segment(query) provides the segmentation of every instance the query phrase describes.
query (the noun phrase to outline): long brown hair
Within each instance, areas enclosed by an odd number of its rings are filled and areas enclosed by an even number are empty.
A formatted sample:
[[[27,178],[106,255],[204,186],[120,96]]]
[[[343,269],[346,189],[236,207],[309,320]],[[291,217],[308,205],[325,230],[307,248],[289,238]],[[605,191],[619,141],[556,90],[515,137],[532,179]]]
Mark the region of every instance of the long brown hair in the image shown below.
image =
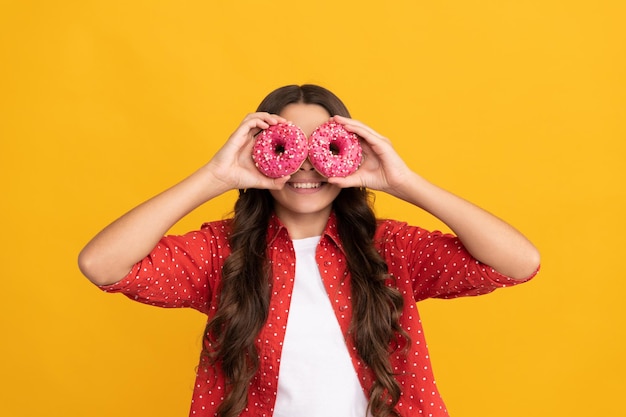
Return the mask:
[[[240,193],[235,205],[230,238],[231,254],[225,262],[222,274],[219,305],[216,314],[207,324],[202,355],[204,365],[220,366],[226,381],[226,397],[217,410],[220,417],[235,417],[246,407],[249,382],[258,370],[259,362],[255,341],[268,316],[270,290],[266,238],[269,219],[273,211],[273,200],[268,190],[249,189]],[[371,206],[372,196],[367,190],[358,188],[344,188],[333,202],[333,208],[337,217],[339,234],[345,250],[351,280],[353,313],[348,336],[352,338],[360,357],[373,373],[375,380],[369,394],[369,410],[374,417],[399,416],[395,409],[401,393],[390,363],[390,353],[400,345],[400,338],[409,343],[408,334],[398,325],[403,306],[403,299],[399,291],[388,284],[387,264],[372,245],[377,222]],[[294,85],[277,88],[262,101],[257,110],[277,114],[286,106],[293,103],[319,104],[331,115],[351,116],[346,107],[337,96],[323,87],[308,84],[300,86]]]

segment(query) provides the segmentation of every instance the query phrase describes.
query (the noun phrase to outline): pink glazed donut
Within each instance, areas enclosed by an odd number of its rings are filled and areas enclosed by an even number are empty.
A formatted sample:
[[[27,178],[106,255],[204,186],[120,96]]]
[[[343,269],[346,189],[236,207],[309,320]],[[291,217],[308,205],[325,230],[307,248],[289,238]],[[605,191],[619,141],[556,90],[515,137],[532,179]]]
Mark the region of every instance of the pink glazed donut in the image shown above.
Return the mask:
[[[258,170],[269,178],[277,178],[292,174],[297,171],[306,159],[308,154],[307,139],[302,130],[290,123],[273,125],[258,134],[252,152],[252,157]]]
[[[345,177],[355,172],[359,167],[362,161],[362,149],[357,135],[348,131],[340,124],[329,121],[319,126],[311,135],[309,142],[309,159],[316,170],[325,177]]]

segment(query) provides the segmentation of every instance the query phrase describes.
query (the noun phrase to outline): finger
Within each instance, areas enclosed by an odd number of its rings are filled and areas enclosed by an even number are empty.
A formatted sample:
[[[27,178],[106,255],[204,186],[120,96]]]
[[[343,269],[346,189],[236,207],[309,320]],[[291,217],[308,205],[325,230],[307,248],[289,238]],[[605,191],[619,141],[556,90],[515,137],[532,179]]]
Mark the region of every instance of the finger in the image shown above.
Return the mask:
[[[356,134],[361,137],[365,140],[370,142],[375,141],[381,141],[386,142],[390,144],[390,140],[379,133],[364,123],[357,120],[348,118],[341,116],[333,116],[333,120],[343,125],[345,129],[351,132]]]
[[[328,183],[335,185],[341,188],[360,187],[365,187],[365,185],[360,177],[355,175],[351,175],[346,177],[331,177],[327,179]]]
[[[257,112],[253,113],[250,113],[245,116],[244,121],[255,119],[260,119],[265,121],[271,124],[284,123],[288,121],[284,118],[276,114],[272,114],[267,112]]]
[[[250,130],[257,130],[267,129],[271,125],[275,125],[281,123],[287,123],[286,119],[278,115],[261,112],[256,113],[248,114],[243,120],[240,127],[246,127]],[[254,132],[258,134],[258,131]]]
[[[283,188],[287,182],[291,177],[290,175],[277,178],[272,178],[264,177],[264,179],[260,185],[259,188],[267,189],[272,190],[279,190]]]
[[[364,123],[358,120],[345,117],[336,115],[337,116],[333,116],[333,121],[341,124],[345,127],[356,128],[360,128],[368,132],[373,135],[378,136],[382,136],[377,132],[373,129]]]
[[[261,130],[269,128],[270,125],[281,123],[285,119],[274,116],[268,114],[263,117],[258,117],[259,115],[255,113],[254,117],[247,116],[242,122],[235,132],[234,131],[234,136],[243,138],[242,140],[246,141],[249,139],[248,135],[254,136],[260,132]]]

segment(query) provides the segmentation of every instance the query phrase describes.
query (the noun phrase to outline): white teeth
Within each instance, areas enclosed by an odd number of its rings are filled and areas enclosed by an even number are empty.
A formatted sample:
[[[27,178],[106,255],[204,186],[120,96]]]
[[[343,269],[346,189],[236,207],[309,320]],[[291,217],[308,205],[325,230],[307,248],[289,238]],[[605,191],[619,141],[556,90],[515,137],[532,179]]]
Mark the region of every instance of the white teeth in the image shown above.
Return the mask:
[[[294,188],[301,189],[306,189],[319,188],[321,185],[321,183],[291,183],[291,184]]]

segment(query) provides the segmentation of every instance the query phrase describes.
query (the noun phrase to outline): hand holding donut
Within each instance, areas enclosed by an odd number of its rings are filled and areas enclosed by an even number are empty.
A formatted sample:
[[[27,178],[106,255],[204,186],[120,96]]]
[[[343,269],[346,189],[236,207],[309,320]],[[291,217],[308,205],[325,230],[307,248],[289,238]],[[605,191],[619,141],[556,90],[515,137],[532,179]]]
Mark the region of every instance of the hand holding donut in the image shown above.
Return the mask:
[[[256,134],[265,129],[287,122],[283,117],[267,113],[259,112],[247,115],[222,147],[213,157],[206,166],[212,173],[214,177],[222,181],[227,189],[244,189],[248,188],[279,189],[283,187],[290,176],[271,178],[261,174],[250,157]]]
[[[335,116],[330,119],[342,125],[347,131],[352,132],[362,138],[363,162],[358,170],[345,178],[333,177],[327,181],[343,188],[350,187],[363,187],[386,192],[396,196],[396,191],[414,174],[397,153],[388,139],[361,122],[341,116]]]

